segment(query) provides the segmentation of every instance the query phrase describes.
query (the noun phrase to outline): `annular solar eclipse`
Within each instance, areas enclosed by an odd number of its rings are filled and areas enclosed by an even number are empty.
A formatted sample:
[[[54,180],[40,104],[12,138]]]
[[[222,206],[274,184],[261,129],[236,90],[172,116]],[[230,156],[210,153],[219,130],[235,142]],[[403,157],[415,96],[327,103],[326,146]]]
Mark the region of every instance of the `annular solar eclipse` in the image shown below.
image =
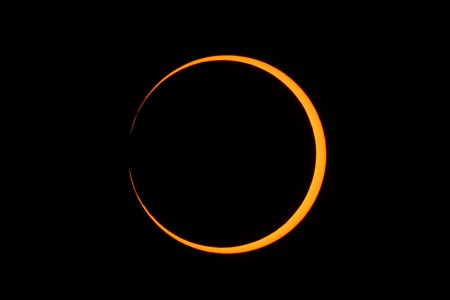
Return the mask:
[[[218,247],[205,245],[192,242],[181,237],[172,232],[162,225],[149,210],[144,203],[136,187],[131,169],[129,167],[129,174],[134,192],[142,207],[155,224],[168,235],[179,242],[187,246],[203,251],[221,254],[234,254],[247,252],[259,249],[269,245],[280,239],[291,231],[302,221],[313,205],[318,195],[322,185],[324,177],[326,165],[326,144],[324,132],[321,121],[317,112],[310,99],[298,84],[287,75],[280,70],[271,65],[256,59],[248,57],[232,55],[220,55],[201,58],[182,65],[168,74],[154,86],[141,103],[133,119],[130,131],[132,135],[136,121],[141,110],[145,104],[149,100],[156,89],[164,82],[176,74],[186,69],[196,65],[214,62],[224,62],[245,64],[258,69],[269,74],[277,79],[287,88],[293,93],[303,107],[311,124],[313,132],[315,144],[315,162],[314,171],[310,185],[306,195],[296,211],[284,224],[274,231],[266,236],[255,241],[240,245],[225,247]]]

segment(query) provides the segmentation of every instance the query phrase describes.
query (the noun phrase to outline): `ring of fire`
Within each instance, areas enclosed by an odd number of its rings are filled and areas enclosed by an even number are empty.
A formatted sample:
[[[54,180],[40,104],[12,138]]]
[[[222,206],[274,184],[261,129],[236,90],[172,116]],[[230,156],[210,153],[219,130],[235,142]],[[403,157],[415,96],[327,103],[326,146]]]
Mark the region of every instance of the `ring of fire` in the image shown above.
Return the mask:
[[[268,73],[276,78],[284,84],[296,97],[305,110],[311,124],[315,141],[315,148],[316,152],[315,165],[313,176],[309,189],[303,201],[299,207],[286,223],[270,234],[258,240],[246,244],[228,247],[219,247],[203,245],[189,241],[173,233],[163,226],[150,212],[145,205],[136,188],[130,167],[129,174],[133,189],[136,196],[144,210],[157,226],[172,238],[185,245],[203,251],[221,254],[233,254],[253,251],[269,245],[280,239],[296,227],[308,213],[315,201],[321,188],[324,177],[326,164],[326,145],[324,131],[318,114],[309,98],[301,88],[288,76],[278,69],[262,61],[248,57],[232,55],[219,55],[215,56],[206,57],[192,61],[174,70],[157,83],[155,87],[149,92],[140,105],[134,117],[129,134],[132,134],[138,116],[143,106],[155,90],[164,82],[172,76],[181,71],[195,65],[210,62],[224,61],[242,63],[255,67]]]

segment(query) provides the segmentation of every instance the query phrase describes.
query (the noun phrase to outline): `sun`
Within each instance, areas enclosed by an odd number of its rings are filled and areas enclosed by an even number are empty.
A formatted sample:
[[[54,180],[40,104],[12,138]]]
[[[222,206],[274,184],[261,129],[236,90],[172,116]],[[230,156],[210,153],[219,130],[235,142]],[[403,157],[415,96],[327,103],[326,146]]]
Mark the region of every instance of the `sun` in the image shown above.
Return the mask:
[[[315,148],[316,154],[314,172],[308,191],[301,204],[292,216],[280,227],[268,235],[258,240],[248,243],[240,245],[227,247],[216,247],[194,243],[179,236],[170,231],[161,224],[151,213],[145,205],[136,188],[131,170],[129,167],[129,174],[133,189],[141,205],[148,215],[158,227],[171,237],[184,245],[203,251],[220,254],[234,254],[247,252],[259,249],[275,242],[283,237],[296,227],[304,218],[313,205],[318,195],[322,185],[325,173],[326,165],[326,143],[325,136],[322,124],[318,114],[310,99],[297,83],[287,75],[280,70],[271,65],[256,59],[248,57],[232,55],[218,55],[198,59],[185,64],[171,72],[158,82],[142,101],[133,119],[130,132],[132,134],[138,116],[142,108],[152,94],[161,84],[174,75],[188,68],[199,64],[218,61],[245,64],[259,69],[270,74],[284,84],[296,97],[305,110],[312,127],[315,143]]]

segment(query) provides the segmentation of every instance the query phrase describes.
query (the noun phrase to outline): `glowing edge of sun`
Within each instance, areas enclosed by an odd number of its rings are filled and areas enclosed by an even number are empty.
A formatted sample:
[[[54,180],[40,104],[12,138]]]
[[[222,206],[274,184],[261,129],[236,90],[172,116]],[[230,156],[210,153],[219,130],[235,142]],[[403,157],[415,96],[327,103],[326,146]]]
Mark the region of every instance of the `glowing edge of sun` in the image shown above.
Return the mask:
[[[312,126],[315,141],[316,153],[315,169],[309,190],[300,206],[287,222],[270,234],[258,240],[242,245],[223,247],[208,246],[192,242],[177,235],[165,228],[150,212],[144,204],[137,191],[130,167],[129,173],[133,189],[141,205],[148,215],[158,227],[171,237],[184,245],[203,251],[221,254],[234,254],[247,252],[259,249],[275,242],[287,234],[297,226],[307,214],[313,205],[319,193],[324,178],[326,163],[326,145],[324,131],[319,117],[311,101],[302,89],[288,76],[278,69],[268,64],[253,58],[233,55],[220,55],[214,56],[206,57],[192,61],[176,69],[163,78],[147,95],[139,107],[134,117],[130,131],[132,133],[137,117],[143,106],[150,96],[162,83],[175,74],[189,67],[203,63],[221,61],[237,62],[249,65],[260,69],[270,74],[282,82],[297,98],[305,110]]]

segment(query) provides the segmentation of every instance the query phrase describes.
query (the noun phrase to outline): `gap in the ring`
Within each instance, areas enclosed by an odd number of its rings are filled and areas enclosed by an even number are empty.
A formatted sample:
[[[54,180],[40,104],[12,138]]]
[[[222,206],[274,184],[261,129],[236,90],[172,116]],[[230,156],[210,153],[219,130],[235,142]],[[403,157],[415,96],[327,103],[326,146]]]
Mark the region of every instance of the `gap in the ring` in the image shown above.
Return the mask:
[[[194,242],[214,246],[231,246],[250,242],[262,238],[284,224],[300,205],[310,184],[313,172],[315,155],[314,140],[310,123],[304,110],[293,94],[279,81],[268,73],[244,64],[227,62],[213,62],[199,65],[186,69],[170,78],[154,92],[139,114],[132,137],[130,164],[138,190],[147,207],[160,222],[175,234]]]

